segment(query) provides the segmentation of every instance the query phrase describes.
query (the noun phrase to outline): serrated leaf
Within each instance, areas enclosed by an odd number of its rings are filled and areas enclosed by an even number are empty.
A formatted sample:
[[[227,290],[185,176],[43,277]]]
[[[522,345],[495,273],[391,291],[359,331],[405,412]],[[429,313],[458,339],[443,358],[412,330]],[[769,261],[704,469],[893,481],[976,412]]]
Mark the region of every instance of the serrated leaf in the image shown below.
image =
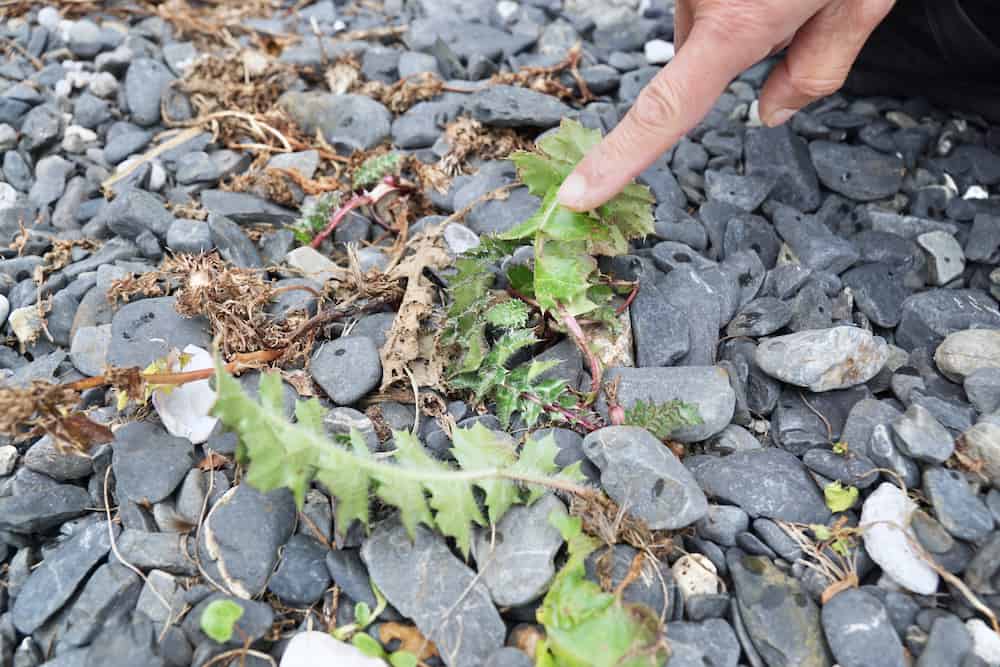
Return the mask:
[[[651,401],[647,402],[640,399],[630,408],[626,410],[624,424],[641,427],[646,429],[662,440],[668,439],[673,432],[679,428],[701,424],[702,422],[697,406],[676,399],[658,404]]]
[[[515,264],[509,267],[506,275],[511,286],[516,292],[529,298],[534,298],[534,273],[532,269],[522,264]]]
[[[512,328],[522,327],[527,323],[529,316],[529,309],[526,303],[517,299],[509,299],[491,307],[485,314],[486,321],[490,324],[497,327]]]
[[[514,240],[528,238],[542,233],[548,238],[560,241],[580,241],[599,242],[609,240],[609,230],[589,215],[573,211],[558,204],[558,187],[553,187],[546,193],[539,209],[525,221],[500,236],[504,239]]]
[[[354,189],[368,187],[380,181],[386,176],[394,172],[400,164],[400,154],[393,152],[368,158],[363,164],[354,171],[352,180]]]
[[[574,316],[581,314],[597,305],[586,298],[589,277],[597,268],[596,260],[587,253],[583,242],[573,243],[547,243],[536,258],[535,273],[535,286],[536,298],[543,311],[554,310],[561,306],[567,307]]]
[[[486,359],[486,364],[491,367],[504,367],[515,353],[538,342],[533,330],[529,329],[515,329],[507,332],[493,344],[493,348]]]
[[[542,438],[529,438],[523,446],[517,461],[512,467],[513,471],[520,474],[538,477],[548,477],[558,469],[555,459],[559,451],[553,435],[551,433]],[[545,488],[534,484],[529,484],[525,486],[528,490],[527,504],[533,503],[544,494]]]
[[[218,643],[222,644],[232,640],[236,624],[244,613],[244,608],[237,603],[227,599],[219,599],[211,602],[205,607],[199,620],[202,631],[209,637]]]
[[[827,484],[824,490],[824,496],[827,505],[832,512],[842,512],[852,507],[858,499],[859,495],[859,491],[856,487],[850,486],[845,487],[838,481]]]
[[[370,475],[365,471],[353,470],[321,455],[319,468],[315,478],[331,492],[336,489],[337,501],[335,505],[335,524],[340,534],[345,534],[355,520],[366,526],[369,526],[369,491],[372,480]],[[352,429],[350,436],[351,446],[354,456],[363,459],[370,458],[366,443],[360,433]]]
[[[537,153],[525,151],[518,151],[511,154],[509,158],[517,167],[520,179],[529,189],[532,194],[542,197],[553,188],[557,188],[572,170],[572,165],[568,163],[562,163]]]
[[[456,429],[453,433],[451,452],[463,469],[496,469],[507,468],[514,464],[517,458],[516,452],[482,425],[477,423],[471,429]],[[510,507],[520,501],[520,492],[515,483],[505,479],[491,479],[476,482],[485,494],[485,503],[490,522],[495,523],[503,516]]]
[[[570,119],[563,119],[558,131],[547,134],[538,141],[539,149],[551,158],[560,162],[574,166],[581,161],[586,154],[600,143],[602,134],[599,130],[587,128],[577,121]]]

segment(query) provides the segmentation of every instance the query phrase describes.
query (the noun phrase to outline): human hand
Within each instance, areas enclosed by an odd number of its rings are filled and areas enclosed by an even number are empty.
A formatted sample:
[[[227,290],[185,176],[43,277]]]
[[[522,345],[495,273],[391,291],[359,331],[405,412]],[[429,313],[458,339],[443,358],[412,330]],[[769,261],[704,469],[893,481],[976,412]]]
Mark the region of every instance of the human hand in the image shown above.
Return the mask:
[[[742,71],[769,55],[788,46],[786,57],[771,73],[762,90],[759,101],[760,118],[769,126],[780,125],[809,102],[837,91],[842,86],[866,39],[891,10],[895,0],[677,0],[675,14],[675,56],[645,88],[625,118],[577,167],[560,188],[559,203],[574,210],[590,210],[610,199],[701,120],[733,79]]]

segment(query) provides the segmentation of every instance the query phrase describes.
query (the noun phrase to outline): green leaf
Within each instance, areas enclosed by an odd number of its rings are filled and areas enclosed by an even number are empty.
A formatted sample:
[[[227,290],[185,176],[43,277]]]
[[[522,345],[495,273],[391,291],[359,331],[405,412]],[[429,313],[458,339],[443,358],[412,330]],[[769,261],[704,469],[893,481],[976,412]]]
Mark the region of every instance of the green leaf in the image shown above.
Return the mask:
[[[608,229],[587,214],[573,211],[559,205],[557,197],[558,187],[553,187],[546,194],[538,211],[526,220],[500,236],[504,239],[514,240],[526,238],[543,233],[546,237],[560,241],[605,241],[610,238]]]
[[[383,155],[368,158],[362,165],[355,170],[352,176],[353,186],[355,190],[376,184],[386,176],[396,171],[400,165],[401,157],[399,153],[391,152]]]
[[[486,524],[472,491],[476,485],[491,496],[490,517],[497,521],[510,505],[511,496],[519,503],[522,495],[510,476],[522,470],[541,482],[556,484],[555,467],[541,466],[531,456],[523,463],[498,456],[502,449],[495,435],[481,427],[472,434],[477,442],[463,446],[460,435],[456,445],[470,465],[485,465],[484,460],[465,453],[473,448],[494,452],[489,467],[460,471],[429,456],[415,436],[407,432],[393,432],[396,448],[393,458],[375,458],[369,453],[359,432],[351,431],[349,448],[326,436],[322,427],[322,410],[315,400],[297,406],[298,423],[289,422],[275,391],[275,376],[263,374],[258,399],[253,399],[216,359],[218,397],[212,413],[243,442],[249,459],[246,481],[263,491],[282,486],[293,489],[306,488],[314,479],[322,484],[335,500],[337,529],[346,531],[354,520],[367,524],[372,491],[386,504],[399,509],[401,521],[412,536],[421,522],[455,539],[464,553],[468,553],[472,524]],[[514,488],[515,493],[492,483],[497,481]],[[256,486],[263,481],[267,488]]]
[[[542,438],[529,438],[523,446],[518,459],[512,466],[513,471],[527,475],[547,477],[558,470],[555,459],[559,451],[553,435],[551,433]],[[529,492],[527,503],[531,504],[545,493],[545,489],[537,485],[527,485]]]
[[[846,456],[850,452],[849,448],[848,443],[843,441],[839,441],[834,443],[832,447],[833,452],[841,456]]]
[[[396,651],[389,655],[389,662],[392,667],[418,667],[419,663],[417,656],[406,651]]]
[[[824,489],[825,502],[832,512],[843,512],[850,508],[857,502],[859,495],[859,491],[856,487],[850,486],[844,487],[838,480],[827,485]]]
[[[356,602],[354,609],[355,622],[362,628],[367,627],[373,620],[370,608],[365,602]]]
[[[818,540],[823,541],[831,539],[832,533],[828,527],[820,524],[812,524],[809,526],[811,531]]]
[[[200,620],[200,627],[205,634],[218,643],[226,643],[232,639],[237,621],[244,615],[244,608],[237,603],[227,599],[220,599],[210,602],[203,611]]]
[[[481,424],[476,423],[472,428],[466,429],[460,428],[454,430],[452,440],[453,446],[450,451],[463,469],[495,469],[510,468],[517,460],[517,453],[503,439],[498,438]],[[490,522],[495,523],[504,515],[509,508],[520,501],[520,491],[514,483],[504,479],[481,480],[478,484],[485,494],[485,502]]]
[[[385,652],[381,644],[369,635],[363,632],[358,632],[351,639],[352,644],[368,657],[377,658],[381,658],[385,657]]]
[[[523,327],[527,322],[529,317],[529,309],[526,303],[517,299],[509,299],[491,307],[485,314],[486,321],[490,324],[496,327],[513,328]]]
[[[559,529],[567,544],[569,555],[567,562],[556,576],[537,613],[538,620],[545,628],[546,642],[543,655],[539,657],[538,664],[551,664],[557,667],[610,667],[620,665],[632,667],[650,667],[664,665],[668,654],[659,641],[660,629],[656,615],[647,606],[624,602],[613,594],[603,591],[598,584],[586,578],[585,558],[599,546],[598,541],[582,533],[580,518],[553,513],[548,520]]]
[[[574,306],[571,311],[575,315],[580,315],[596,305],[585,298],[589,277],[597,268],[596,260],[586,253],[585,245],[581,242],[573,243],[550,243],[536,250],[535,281],[536,298],[541,308],[546,311],[555,309],[561,306],[569,307]]]
[[[520,294],[530,298],[534,298],[534,274],[533,270],[526,266],[521,264],[512,264],[507,272],[507,277],[510,284],[513,289]]]
[[[645,428],[661,440],[667,440],[673,432],[680,428],[701,424],[702,422],[697,406],[676,399],[659,404],[649,401],[640,400],[636,401],[634,405],[625,412],[625,424]]]
[[[554,160],[534,152],[518,151],[511,154],[509,158],[517,167],[520,178],[534,195],[542,197],[553,188],[557,188],[573,169],[571,164]]]
[[[601,134],[600,130],[586,128],[576,120],[564,119],[557,132],[547,134],[538,141],[539,148],[548,156],[559,163],[574,166],[581,161],[586,154],[601,142]]]

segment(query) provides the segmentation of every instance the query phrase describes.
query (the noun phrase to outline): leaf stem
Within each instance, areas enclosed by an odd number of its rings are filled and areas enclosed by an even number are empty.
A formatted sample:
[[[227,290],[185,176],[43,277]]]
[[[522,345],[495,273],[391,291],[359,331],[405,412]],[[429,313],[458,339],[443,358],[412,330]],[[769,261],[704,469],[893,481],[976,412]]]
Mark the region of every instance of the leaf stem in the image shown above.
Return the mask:
[[[318,234],[313,239],[310,245],[314,249],[319,248],[322,243],[330,236],[346,217],[349,212],[356,208],[373,203],[371,197],[366,194],[362,194],[354,197],[338,209],[333,215],[327,226]]]
[[[601,427],[597,424],[587,419],[560,405],[553,403],[546,403],[536,396],[522,391],[522,396],[526,399],[541,406],[545,410],[556,412],[563,416],[568,421],[578,424],[589,432],[597,430]]]
[[[564,308],[558,308],[562,320],[577,346],[587,359],[591,377],[591,386],[590,391],[593,401],[598,396],[603,376],[603,368],[601,363],[590,348],[586,335],[575,316]]]

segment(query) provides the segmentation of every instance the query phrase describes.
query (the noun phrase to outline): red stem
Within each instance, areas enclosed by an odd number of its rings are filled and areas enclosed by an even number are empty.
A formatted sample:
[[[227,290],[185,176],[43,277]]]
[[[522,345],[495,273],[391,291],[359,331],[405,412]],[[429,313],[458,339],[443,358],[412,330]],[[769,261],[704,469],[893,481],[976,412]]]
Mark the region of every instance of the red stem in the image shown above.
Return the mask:
[[[563,309],[559,310],[563,322],[574,339],[577,346],[586,357],[588,361],[591,375],[591,394],[595,400],[599,393],[603,374],[603,370],[600,362],[593,353],[588,344],[587,338],[575,316]]]
[[[329,224],[318,234],[313,239],[310,245],[313,249],[318,249],[322,243],[332,234],[337,227],[346,217],[350,211],[361,206],[367,205],[372,203],[371,197],[366,194],[362,194],[354,197],[336,211],[331,217]]]
[[[632,303],[636,297],[638,293],[640,286],[638,282],[634,282],[632,289],[625,301],[616,311],[616,315],[620,315],[625,312]]]
[[[521,393],[526,399],[539,405],[547,410],[556,412],[560,414],[569,421],[578,424],[589,432],[597,430],[600,426],[585,418],[578,415],[566,408],[557,404],[549,404],[544,402],[534,395],[527,393]]]

